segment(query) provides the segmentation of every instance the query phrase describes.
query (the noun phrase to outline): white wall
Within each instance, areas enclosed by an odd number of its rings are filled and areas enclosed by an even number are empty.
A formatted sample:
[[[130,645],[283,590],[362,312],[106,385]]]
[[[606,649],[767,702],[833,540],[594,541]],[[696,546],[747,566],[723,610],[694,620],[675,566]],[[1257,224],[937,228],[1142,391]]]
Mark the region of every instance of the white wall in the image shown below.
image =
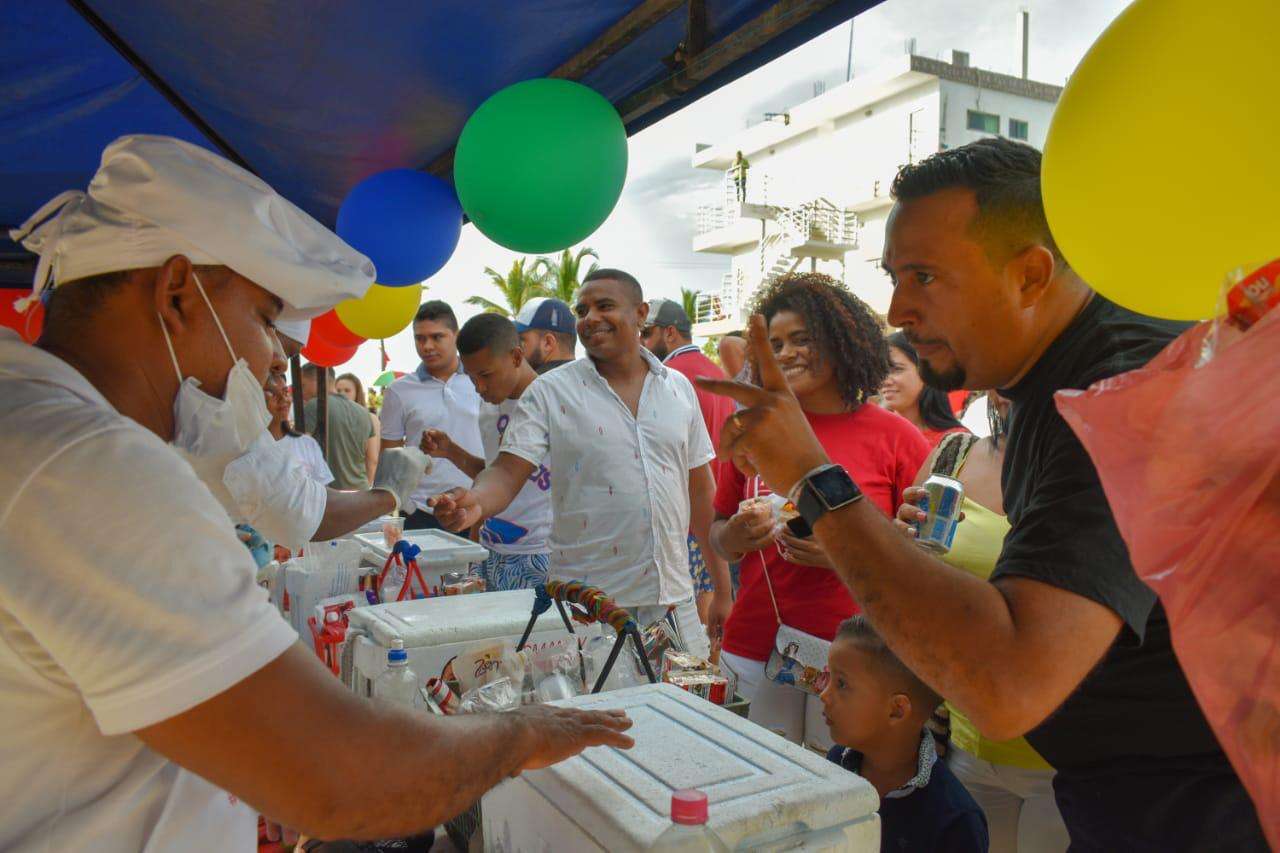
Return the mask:
[[[880,267],[879,262],[883,252],[886,221],[891,208],[883,207],[864,215],[858,250],[849,253],[846,257],[846,283],[853,293],[882,315],[887,314],[892,294],[892,287],[888,277]]]
[[[749,182],[762,180],[763,174],[769,174],[769,204],[798,204],[823,196],[841,205],[872,197],[874,183],[881,180],[881,193],[887,193],[888,182],[899,167],[908,161],[908,137],[915,138],[914,157],[924,157],[937,149],[939,114],[938,80],[934,80],[814,128],[750,156]],[[749,193],[750,200],[757,200],[755,193]]]
[[[1009,119],[1014,118],[1029,122],[1027,142],[1038,148],[1043,148],[1055,104],[1043,101],[991,90],[983,90],[971,85],[943,80],[941,84],[941,96],[944,107],[944,125],[940,141],[951,149],[990,135],[967,129],[967,111],[975,110],[1000,116],[1000,135],[1008,137]]]
[[[955,147],[982,138],[984,134],[966,129],[967,110],[974,109],[999,115],[1001,135],[1007,136],[1010,117],[1028,121],[1028,142],[1042,148],[1054,104],[935,78],[926,83],[788,139],[750,157],[749,200],[762,201],[758,182],[769,174],[768,204],[796,205],[823,196],[839,206],[855,205],[876,197],[886,198],[894,175],[908,160],[918,161],[943,147]],[[843,269],[839,262],[818,262],[818,270],[844,280],[854,293],[883,315],[887,313],[892,293],[890,282],[877,263],[883,251],[885,223],[890,207],[883,206],[861,215],[860,249],[848,254]],[[750,245],[731,258],[730,270],[742,271],[749,286],[761,275],[756,245]],[[809,270],[810,262],[805,258],[798,269]]]

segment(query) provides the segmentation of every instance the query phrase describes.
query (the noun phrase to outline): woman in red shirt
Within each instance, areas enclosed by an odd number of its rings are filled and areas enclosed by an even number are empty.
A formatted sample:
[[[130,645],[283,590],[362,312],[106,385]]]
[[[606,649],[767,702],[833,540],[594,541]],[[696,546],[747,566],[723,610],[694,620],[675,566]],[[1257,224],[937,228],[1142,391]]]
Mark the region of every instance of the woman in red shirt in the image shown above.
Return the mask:
[[[846,467],[869,501],[891,517],[931,449],[919,431],[903,418],[865,401],[878,391],[888,369],[887,345],[874,312],[841,285],[824,274],[800,274],[786,277],[765,290],[755,310],[764,315],[775,354],[816,435],[833,461]],[[745,499],[770,494],[764,483],[727,465],[719,478],[711,540],[728,560],[741,562],[741,588],[725,628],[722,661],[738,676],[740,692],[752,701],[750,719],[793,740],[819,746],[830,745],[818,698],[766,679],[763,672],[780,623],[830,641],[840,622],[859,610],[815,539],[801,539],[775,527],[771,516],[738,508]]]
[[[946,393],[925,384],[919,371],[919,358],[914,348],[903,333],[898,332],[888,336],[890,365],[888,373],[879,390],[886,407],[909,420],[922,432],[931,447],[936,446],[947,433],[968,431],[955,416]]]

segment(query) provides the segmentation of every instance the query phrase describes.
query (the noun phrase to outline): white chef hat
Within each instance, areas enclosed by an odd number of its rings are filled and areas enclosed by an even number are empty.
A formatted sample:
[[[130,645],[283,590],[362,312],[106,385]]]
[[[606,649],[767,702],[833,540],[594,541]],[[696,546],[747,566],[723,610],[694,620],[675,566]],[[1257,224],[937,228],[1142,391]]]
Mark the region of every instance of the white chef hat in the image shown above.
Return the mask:
[[[249,172],[198,146],[171,137],[129,134],[107,145],[87,193],[69,190],[52,199],[9,236],[40,256],[31,299],[37,299],[44,288],[103,273],[157,266],[176,254],[184,254],[193,264],[224,265],[279,297],[286,304],[280,318],[286,322],[311,319],[345,299],[362,297],[376,277],[372,262]]]

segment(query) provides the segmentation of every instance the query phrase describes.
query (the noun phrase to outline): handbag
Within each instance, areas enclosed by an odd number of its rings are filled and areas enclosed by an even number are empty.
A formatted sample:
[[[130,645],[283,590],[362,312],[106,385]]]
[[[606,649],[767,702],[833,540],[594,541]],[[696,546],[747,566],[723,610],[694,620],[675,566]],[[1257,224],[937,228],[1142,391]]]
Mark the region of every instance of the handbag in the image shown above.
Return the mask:
[[[776,683],[794,688],[806,693],[817,695],[825,688],[829,676],[826,669],[830,646],[830,642],[785,624],[779,610],[763,554],[761,556],[762,569],[778,623],[778,630],[764,670],[765,677]]]

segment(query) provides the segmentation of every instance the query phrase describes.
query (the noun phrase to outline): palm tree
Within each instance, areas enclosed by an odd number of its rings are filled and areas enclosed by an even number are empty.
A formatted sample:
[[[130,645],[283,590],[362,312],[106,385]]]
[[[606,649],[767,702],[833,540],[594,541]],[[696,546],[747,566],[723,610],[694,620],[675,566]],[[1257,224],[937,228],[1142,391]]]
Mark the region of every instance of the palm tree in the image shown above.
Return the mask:
[[[682,303],[685,313],[691,320],[696,319],[698,298],[701,292],[691,289],[682,287],[681,290]]]
[[[547,295],[546,272],[537,272],[538,262],[530,263],[528,258],[520,258],[513,261],[511,269],[505,276],[489,267],[485,267],[485,272],[490,278],[493,285],[502,295],[505,305],[498,303],[479,295],[469,297],[465,302],[482,308],[487,313],[495,313],[508,317],[516,315],[527,301],[534,297]]]
[[[586,255],[598,260],[598,254],[590,247],[582,247],[575,254],[571,254],[569,249],[564,249],[557,260],[545,257],[538,258],[535,267],[541,267],[547,279],[544,295],[556,298],[568,304],[572,304],[578,290],[581,286],[581,266]],[[593,261],[586,272],[587,276],[599,266]]]

